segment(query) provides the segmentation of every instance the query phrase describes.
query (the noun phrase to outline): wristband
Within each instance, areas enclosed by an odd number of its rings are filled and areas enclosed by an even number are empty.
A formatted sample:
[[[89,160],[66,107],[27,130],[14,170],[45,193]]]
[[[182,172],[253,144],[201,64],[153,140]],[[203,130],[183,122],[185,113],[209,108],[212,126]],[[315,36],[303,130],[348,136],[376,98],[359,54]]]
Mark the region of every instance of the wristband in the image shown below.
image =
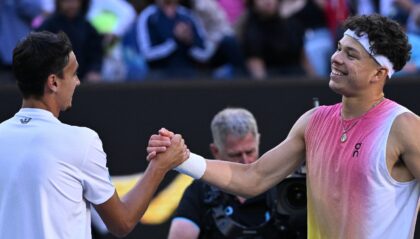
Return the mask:
[[[190,155],[188,159],[173,169],[181,173],[185,174],[189,176],[190,176],[195,179],[199,179],[203,176],[206,169],[206,161],[202,156],[192,153],[190,153]]]

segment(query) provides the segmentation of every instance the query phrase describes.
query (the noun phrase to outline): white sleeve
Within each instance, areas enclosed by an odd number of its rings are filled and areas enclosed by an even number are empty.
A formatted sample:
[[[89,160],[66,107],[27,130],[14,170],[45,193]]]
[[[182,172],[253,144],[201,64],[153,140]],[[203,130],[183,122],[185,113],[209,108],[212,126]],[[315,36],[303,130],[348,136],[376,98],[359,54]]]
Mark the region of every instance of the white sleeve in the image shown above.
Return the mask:
[[[95,205],[103,203],[109,199],[115,192],[115,188],[111,182],[109,171],[106,165],[107,161],[105,152],[103,150],[102,143],[97,133],[90,144],[88,149],[81,169],[82,175],[83,194],[86,199]]]

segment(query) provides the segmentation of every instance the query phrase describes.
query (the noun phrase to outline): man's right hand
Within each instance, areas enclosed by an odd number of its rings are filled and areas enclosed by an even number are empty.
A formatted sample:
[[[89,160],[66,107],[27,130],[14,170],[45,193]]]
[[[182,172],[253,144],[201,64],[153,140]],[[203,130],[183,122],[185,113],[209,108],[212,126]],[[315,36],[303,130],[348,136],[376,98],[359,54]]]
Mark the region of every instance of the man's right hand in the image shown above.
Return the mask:
[[[180,164],[186,160],[189,156],[189,151],[183,140],[181,135],[177,134],[171,138],[164,136],[160,136],[167,139],[158,138],[162,140],[153,140],[153,142],[157,143],[161,142],[164,146],[148,147],[148,152],[150,148],[158,148],[162,147],[160,152],[152,151],[155,152],[154,157],[150,158],[150,152],[148,158],[149,161],[157,166],[166,172],[172,169]],[[152,138],[157,138],[152,136],[150,141],[152,141]],[[163,147],[166,149],[162,151]],[[168,139],[170,139],[168,143]]]
[[[171,139],[174,135],[174,133],[164,128],[161,128],[158,132],[158,134],[155,134],[151,136],[148,143],[147,150],[148,154],[147,159],[149,161],[155,158],[158,153],[165,152],[167,148],[171,145]]]
[[[130,232],[144,214],[158,187],[167,172],[185,161],[189,156],[189,152],[181,136],[182,135],[170,135],[163,140],[165,150],[157,155],[155,157],[150,163],[143,175],[142,179],[138,181],[136,185],[121,200],[115,191],[114,195],[104,203],[94,206],[107,226],[108,229],[116,235],[121,237]]]

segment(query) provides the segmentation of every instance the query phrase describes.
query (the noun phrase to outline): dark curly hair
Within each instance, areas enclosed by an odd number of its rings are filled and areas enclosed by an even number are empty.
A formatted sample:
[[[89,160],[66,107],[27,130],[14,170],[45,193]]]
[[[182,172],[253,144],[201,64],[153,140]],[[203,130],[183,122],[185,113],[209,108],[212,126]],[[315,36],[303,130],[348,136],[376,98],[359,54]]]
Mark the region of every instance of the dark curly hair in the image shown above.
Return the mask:
[[[371,43],[371,49],[372,53],[384,55],[393,63],[395,72],[401,70],[410,58],[411,54],[411,46],[405,33],[401,26],[396,22],[378,14],[369,15],[354,16],[347,19],[344,23],[344,27],[353,30],[359,37],[363,33],[367,33],[369,39]]]
[[[32,97],[39,98],[44,95],[44,86],[47,79],[50,74],[56,74],[61,78],[63,75],[63,69],[67,64],[69,59],[69,55],[72,50],[72,46],[66,34],[62,32],[56,34],[46,31],[41,32],[32,32],[20,41],[13,52],[13,64],[12,66],[19,90],[24,98]]]

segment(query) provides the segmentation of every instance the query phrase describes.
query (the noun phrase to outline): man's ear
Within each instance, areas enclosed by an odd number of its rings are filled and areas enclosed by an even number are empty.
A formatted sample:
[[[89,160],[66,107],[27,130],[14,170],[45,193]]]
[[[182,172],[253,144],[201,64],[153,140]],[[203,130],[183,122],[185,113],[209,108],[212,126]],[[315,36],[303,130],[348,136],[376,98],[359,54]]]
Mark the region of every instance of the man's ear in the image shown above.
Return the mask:
[[[383,67],[382,67],[378,69],[377,70],[377,71],[372,81],[373,82],[385,81],[387,79],[388,73],[388,69],[387,69]]]
[[[55,93],[56,92],[58,91],[58,84],[59,86],[58,77],[54,74],[50,74],[47,79],[46,86],[47,90]]]

